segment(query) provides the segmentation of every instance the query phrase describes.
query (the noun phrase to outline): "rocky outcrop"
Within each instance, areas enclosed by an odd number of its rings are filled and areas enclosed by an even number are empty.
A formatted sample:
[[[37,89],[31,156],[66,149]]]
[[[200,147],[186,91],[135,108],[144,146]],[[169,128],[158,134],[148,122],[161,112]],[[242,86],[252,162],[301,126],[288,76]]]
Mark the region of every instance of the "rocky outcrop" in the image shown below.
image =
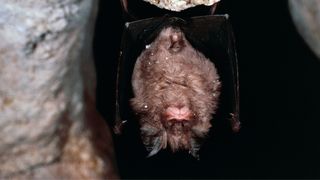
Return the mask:
[[[299,32],[312,50],[320,59],[320,1],[318,0],[289,0],[289,8],[294,22]]]
[[[180,11],[193,7],[200,5],[203,5],[210,6],[220,1],[221,0],[143,0],[157,6],[160,8],[169,9],[167,10],[176,11]]]
[[[106,124],[96,111],[95,106],[95,74],[92,56],[92,40],[97,4],[97,0],[48,0],[44,1],[28,0],[20,1],[0,0],[0,127],[0,178],[25,179],[94,179],[117,178],[113,164],[113,150],[110,132]]]

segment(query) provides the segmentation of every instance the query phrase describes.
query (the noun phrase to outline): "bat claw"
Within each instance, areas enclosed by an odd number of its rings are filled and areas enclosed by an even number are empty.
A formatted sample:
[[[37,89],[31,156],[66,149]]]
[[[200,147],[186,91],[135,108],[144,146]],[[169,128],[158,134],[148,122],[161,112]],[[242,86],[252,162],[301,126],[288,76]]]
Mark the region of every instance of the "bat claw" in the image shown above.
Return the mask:
[[[230,113],[231,118],[230,119],[233,132],[238,133],[240,131],[241,127],[241,121],[240,123],[238,114]]]
[[[115,126],[114,126],[113,130],[115,134],[119,135],[123,132],[122,131],[124,124],[128,123],[127,122],[127,120],[124,120],[116,122]]]

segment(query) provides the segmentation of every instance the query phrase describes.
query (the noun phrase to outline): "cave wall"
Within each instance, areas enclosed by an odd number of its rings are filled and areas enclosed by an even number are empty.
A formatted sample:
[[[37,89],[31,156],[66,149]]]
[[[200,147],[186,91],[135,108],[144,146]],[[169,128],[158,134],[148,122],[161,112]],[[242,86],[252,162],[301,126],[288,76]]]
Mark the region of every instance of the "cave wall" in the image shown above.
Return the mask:
[[[0,129],[0,178],[27,179],[31,178],[40,179],[64,178],[79,179],[93,178],[98,179],[117,178],[116,171],[114,167],[113,148],[111,134],[106,123],[97,112],[95,106],[95,72],[92,55],[92,40],[96,14],[98,9],[97,0],[48,0],[44,1],[30,0],[19,1],[5,0],[0,0]]]

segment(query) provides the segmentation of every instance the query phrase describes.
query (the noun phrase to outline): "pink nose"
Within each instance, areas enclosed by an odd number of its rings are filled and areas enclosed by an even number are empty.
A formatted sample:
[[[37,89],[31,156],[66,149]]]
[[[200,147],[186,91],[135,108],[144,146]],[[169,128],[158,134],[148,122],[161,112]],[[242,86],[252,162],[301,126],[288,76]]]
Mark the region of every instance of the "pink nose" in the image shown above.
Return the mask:
[[[182,120],[180,121],[185,120],[190,120],[192,114],[189,108],[184,106],[185,107],[180,108],[172,106],[171,106],[166,109],[165,114],[167,118],[165,119],[170,120]]]

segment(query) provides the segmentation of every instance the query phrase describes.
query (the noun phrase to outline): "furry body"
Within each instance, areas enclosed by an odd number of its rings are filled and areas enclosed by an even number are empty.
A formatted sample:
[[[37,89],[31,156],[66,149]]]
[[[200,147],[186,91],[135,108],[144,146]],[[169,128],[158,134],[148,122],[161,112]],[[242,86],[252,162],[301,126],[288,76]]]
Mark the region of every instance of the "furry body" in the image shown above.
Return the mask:
[[[193,48],[179,28],[171,27],[166,27],[160,33],[156,39],[149,45],[145,49],[138,58],[134,68],[132,79],[132,84],[135,97],[131,99],[131,105],[133,109],[139,117],[143,142],[147,147],[150,152],[150,156],[156,154],[160,149],[166,148],[168,144],[173,151],[181,149],[188,150],[192,155],[196,156],[200,146],[199,140],[203,139],[210,129],[212,116],[217,111],[221,85],[217,71],[213,63],[198,51]]]

